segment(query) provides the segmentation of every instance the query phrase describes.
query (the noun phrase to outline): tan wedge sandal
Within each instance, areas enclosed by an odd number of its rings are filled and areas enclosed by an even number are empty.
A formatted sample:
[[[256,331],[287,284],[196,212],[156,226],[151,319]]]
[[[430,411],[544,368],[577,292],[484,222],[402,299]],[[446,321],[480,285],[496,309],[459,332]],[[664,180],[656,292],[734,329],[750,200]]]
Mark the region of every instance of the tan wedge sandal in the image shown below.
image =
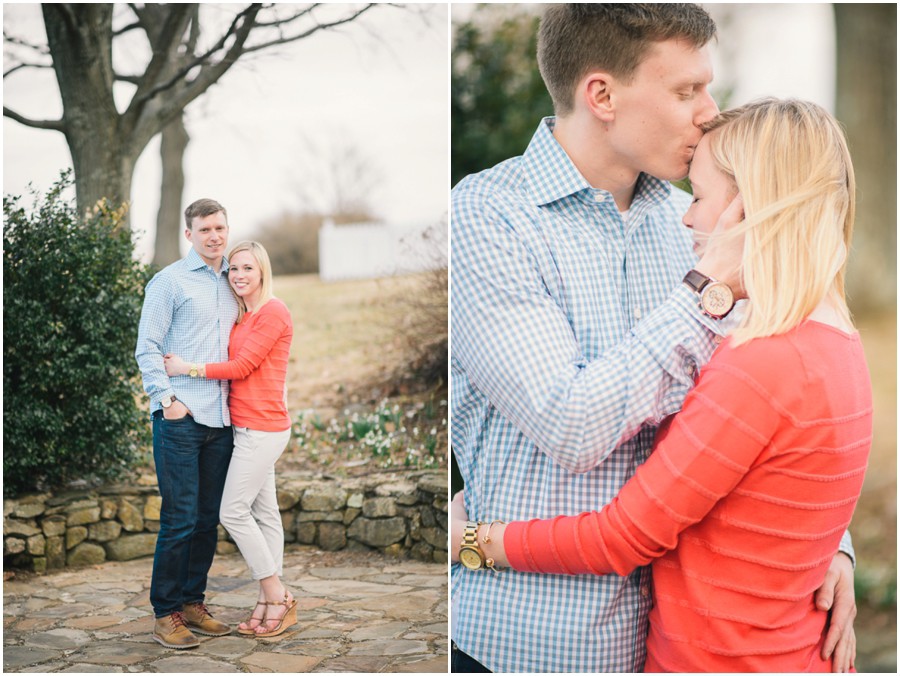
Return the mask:
[[[270,630],[265,632],[255,634],[257,638],[264,638],[277,636],[281,634],[290,627],[297,623],[297,618],[296,609],[297,603],[296,599],[289,601],[288,591],[286,589],[283,601],[270,602],[266,601],[266,606],[279,605],[286,606],[286,611],[279,621],[277,626]],[[274,621],[274,618],[271,619],[267,618],[262,622],[266,623],[270,621]]]
[[[237,627],[237,633],[246,636],[256,636],[256,627],[261,626],[265,620],[266,601],[257,601],[256,605],[250,615],[244,623],[248,624],[248,628],[243,628]],[[256,610],[262,606],[264,612],[261,617],[256,616]],[[258,624],[252,627],[249,626],[254,620],[258,621]]]

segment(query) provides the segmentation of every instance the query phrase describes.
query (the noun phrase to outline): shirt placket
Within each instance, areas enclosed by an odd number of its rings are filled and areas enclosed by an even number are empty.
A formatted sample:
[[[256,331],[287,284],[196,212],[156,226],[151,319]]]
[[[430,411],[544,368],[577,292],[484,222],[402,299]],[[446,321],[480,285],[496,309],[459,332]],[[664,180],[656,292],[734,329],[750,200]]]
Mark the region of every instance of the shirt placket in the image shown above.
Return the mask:
[[[220,361],[228,361],[228,345],[231,329],[223,320],[225,313],[226,294],[231,294],[226,273],[221,272],[217,275],[216,284],[216,311],[217,333],[219,339],[218,352],[220,356]],[[220,399],[220,409],[224,425],[230,425],[230,412],[228,406],[229,380],[218,380]]]

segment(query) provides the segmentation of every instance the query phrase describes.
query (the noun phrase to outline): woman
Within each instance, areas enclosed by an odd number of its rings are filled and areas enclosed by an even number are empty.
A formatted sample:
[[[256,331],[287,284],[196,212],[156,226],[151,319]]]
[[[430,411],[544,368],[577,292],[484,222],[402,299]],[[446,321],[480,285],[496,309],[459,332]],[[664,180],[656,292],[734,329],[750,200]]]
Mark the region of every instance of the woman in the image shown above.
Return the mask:
[[[252,578],[260,583],[258,601],[248,620],[239,625],[238,633],[260,637],[277,636],[296,623],[296,601],[281,582],[284,535],[276,497],[274,466],[290,439],[291,423],[285,400],[285,381],[293,328],[290,312],[283,302],[273,297],[271,265],[265,249],[258,242],[241,242],[229,254],[229,282],[239,304],[238,318],[230,337],[228,362],[199,365],[186,363],[176,355],[166,355],[165,364],[168,375],[231,380],[229,407],[234,428],[234,450],[229,467],[220,509],[220,520],[237,544],[250,569]]]
[[[495,566],[541,573],[622,575],[652,561],[655,603],[650,615],[646,671],[706,672],[711,671],[786,672],[844,671],[853,664],[832,664],[819,656],[827,617],[812,601],[851,517],[862,486],[872,435],[871,389],[863,350],[844,299],[844,269],[854,218],[854,175],[845,140],[835,120],[816,104],[768,99],[724,113],[708,124],[690,169],[695,200],[684,218],[699,248],[736,192],[744,202],[745,221],[723,237],[743,237],[742,284],[748,299],[740,325],[717,350],[674,419],[659,432],[653,454],[603,511],[506,525],[499,521],[478,527],[478,545]],[[466,512],[457,498],[454,502],[452,542],[464,541]]]

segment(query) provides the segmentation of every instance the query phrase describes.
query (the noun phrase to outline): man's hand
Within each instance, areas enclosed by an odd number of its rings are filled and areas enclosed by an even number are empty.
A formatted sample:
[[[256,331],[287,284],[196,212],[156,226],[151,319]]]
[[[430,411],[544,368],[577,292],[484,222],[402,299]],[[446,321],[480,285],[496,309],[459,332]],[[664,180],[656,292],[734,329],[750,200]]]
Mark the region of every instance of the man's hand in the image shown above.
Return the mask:
[[[695,267],[698,272],[727,284],[732,290],[735,300],[746,298],[746,292],[743,287],[741,271],[744,237],[729,233],[744,220],[743,202],[739,192],[720,216],[707,244],[702,258]]]
[[[164,356],[164,365],[167,375],[171,377],[181,375],[187,375],[190,369],[190,365],[178,356],[170,353]]]
[[[168,408],[163,408],[163,417],[168,420],[175,420],[183,418],[191,413],[185,404],[176,399]]]
[[[857,611],[855,601],[854,578],[852,562],[846,554],[838,551],[830,565],[823,584],[816,592],[815,601],[818,609],[831,612],[825,641],[822,650],[822,658],[827,659],[834,654],[833,673],[847,673],[854,664],[856,655],[856,642],[853,624]]]

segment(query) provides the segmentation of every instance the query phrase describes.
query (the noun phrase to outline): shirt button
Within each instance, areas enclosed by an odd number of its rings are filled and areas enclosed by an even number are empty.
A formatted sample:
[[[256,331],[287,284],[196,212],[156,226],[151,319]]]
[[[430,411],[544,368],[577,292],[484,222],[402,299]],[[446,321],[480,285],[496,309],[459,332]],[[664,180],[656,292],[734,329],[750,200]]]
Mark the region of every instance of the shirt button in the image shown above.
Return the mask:
[[[714,336],[714,341],[716,344],[720,344],[723,342],[724,338],[723,336],[717,334],[715,335]]]
[[[686,360],[684,370],[687,375],[692,376],[695,374],[696,368],[696,364],[691,360]]]
[[[598,203],[600,203],[605,202],[606,198],[604,194],[597,191],[594,195],[594,200]]]
[[[649,596],[650,592],[649,587],[648,585],[642,585],[640,589],[641,596],[645,598]]]
[[[636,319],[640,319],[642,316],[642,312],[640,308],[641,307],[635,307],[633,311],[633,314]]]

